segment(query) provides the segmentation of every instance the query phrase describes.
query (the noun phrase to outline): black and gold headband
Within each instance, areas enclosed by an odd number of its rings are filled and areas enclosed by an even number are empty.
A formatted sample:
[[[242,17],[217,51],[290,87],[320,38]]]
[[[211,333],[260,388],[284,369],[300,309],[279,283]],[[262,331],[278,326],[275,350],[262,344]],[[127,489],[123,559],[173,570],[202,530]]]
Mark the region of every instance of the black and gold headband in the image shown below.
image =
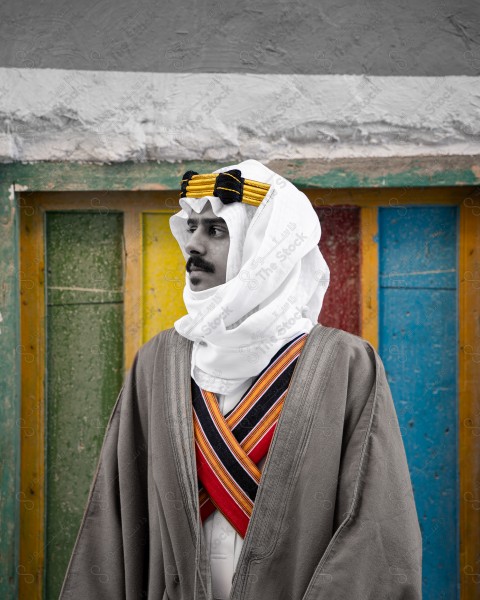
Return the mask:
[[[180,197],[200,198],[206,196],[215,196],[221,199],[222,203],[229,204],[235,202],[243,202],[258,207],[268,192],[271,185],[243,178],[240,170],[234,169],[222,173],[200,174],[194,171],[188,171],[182,176]]]

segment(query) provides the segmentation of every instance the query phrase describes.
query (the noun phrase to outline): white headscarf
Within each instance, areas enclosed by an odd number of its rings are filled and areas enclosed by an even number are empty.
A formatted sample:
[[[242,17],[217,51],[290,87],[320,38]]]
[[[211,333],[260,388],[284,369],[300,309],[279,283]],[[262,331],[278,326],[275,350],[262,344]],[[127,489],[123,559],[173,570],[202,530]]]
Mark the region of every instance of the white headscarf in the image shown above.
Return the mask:
[[[191,290],[187,271],[183,297],[188,313],[173,324],[177,332],[193,341],[191,376],[201,388],[215,393],[228,394],[238,389],[247,379],[258,375],[280,348],[299,334],[310,331],[316,323],[329,282],[329,269],[318,247],[321,231],[319,219],[308,198],[291,183],[255,160],[248,160],[238,164],[221,168],[216,173],[238,168],[244,178],[270,184],[270,188],[260,206],[256,207],[240,202],[225,204],[215,196],[199,198],[180,198],[181,211],[172,216],[169,221],[172,233],[179,244],[185,259],[190,258],[184,249],[189,239],[186,222],[193,211],[200,213],[206,202],[210,201],[214,214],[224,219],[228,228],[230,240],[225,283],[206,290],[195,291]]]

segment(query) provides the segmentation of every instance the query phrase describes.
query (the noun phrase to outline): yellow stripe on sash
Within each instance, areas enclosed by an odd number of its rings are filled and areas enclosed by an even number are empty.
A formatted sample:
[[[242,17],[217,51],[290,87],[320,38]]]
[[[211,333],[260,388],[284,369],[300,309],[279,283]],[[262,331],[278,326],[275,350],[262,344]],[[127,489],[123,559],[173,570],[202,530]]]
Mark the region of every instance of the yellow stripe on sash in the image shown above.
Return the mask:
[[[273,408],[259,423],[242,442],[242,447],[248,455],[250,451],[279,417],[282,410],[287,391],[283,394],[281,401],[276,404]]]
[[[299,351],[297,350],[305,344],[306,338],[303,337],[293,344],[285,355],[280,358],[277,363],[260,378],[254,385],[251,391],[251,395],[243,400],[234,410],[227,419],[228,426],[232,429],[236,426],[252,406],[264,392],[271,383]]]
[[[255,464],[246,454],[228,426],[221,412],[215,395],[211,392],[205,391],[205,398],[212,417],[226,443],[227,443],[233,453],[258,484],[261,476],[261,472]]]
[[[195,438],[202,452],[210,464],[225,487],[243,510],[250,518],[253,508],[253,502],[243,492],[232,478],[229,473],[225,468],[223,464],[212,450],[206,438],[195,413],[194,414],[194,424]]]

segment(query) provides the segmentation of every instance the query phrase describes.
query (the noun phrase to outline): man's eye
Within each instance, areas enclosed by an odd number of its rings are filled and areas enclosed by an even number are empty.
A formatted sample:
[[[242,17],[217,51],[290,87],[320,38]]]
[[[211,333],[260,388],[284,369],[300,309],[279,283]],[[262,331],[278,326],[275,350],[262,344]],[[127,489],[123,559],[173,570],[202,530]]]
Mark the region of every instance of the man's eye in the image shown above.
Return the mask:
[[[220,227],[215,226],[211,226],[210,228],[210,232],[214,231],[215,232],[220,235],[224,233],[224,230]],[[191,233],[195,231],[197,229],[194,227],[187,227],[185,230],[186,232]]]
[[[218,231],[220,234],[224,234],[222,233],[224,232],[222,228],[214,226],[212,226],[211,229],[212,230]]]

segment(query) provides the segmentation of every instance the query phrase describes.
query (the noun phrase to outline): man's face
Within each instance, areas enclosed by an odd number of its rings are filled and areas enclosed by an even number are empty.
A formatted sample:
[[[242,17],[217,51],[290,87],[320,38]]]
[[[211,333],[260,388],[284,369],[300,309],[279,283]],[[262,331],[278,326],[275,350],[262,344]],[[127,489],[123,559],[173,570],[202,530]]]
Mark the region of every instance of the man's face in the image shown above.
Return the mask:
[[[189,236],[185,249],[189,256],[186,265],[186,269],[190,276],[190,288],[194,291],[201,291],[225,283],[227,262],[230,241],[228,229],[225,221],[214,214],[210,202],[206,203],[201,213],[192,212],[191,216],[187,221],[187,229]]]

